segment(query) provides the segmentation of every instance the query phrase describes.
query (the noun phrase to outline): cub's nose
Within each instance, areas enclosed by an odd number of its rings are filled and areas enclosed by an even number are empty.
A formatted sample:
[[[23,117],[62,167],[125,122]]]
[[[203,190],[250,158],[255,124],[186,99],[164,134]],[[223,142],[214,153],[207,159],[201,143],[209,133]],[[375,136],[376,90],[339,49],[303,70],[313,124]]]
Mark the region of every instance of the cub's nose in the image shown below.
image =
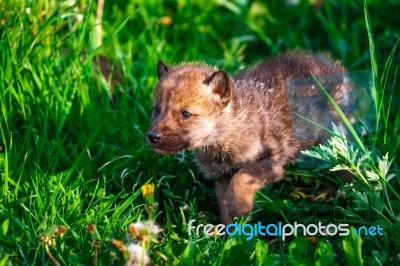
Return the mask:
[[[156,131],[150,131],[147,133],[148,139],[151,141],[149,142],[155,143],[159,142],[161,140],[162,134],[160,132]]]

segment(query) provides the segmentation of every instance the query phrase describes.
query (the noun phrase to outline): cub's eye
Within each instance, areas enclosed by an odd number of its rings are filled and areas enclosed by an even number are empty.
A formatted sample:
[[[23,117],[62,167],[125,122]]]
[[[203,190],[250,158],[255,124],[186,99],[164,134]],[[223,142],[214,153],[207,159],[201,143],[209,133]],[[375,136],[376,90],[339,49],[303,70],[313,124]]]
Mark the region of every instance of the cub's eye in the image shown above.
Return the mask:
[[[187,111],[182,111],[181,115],[182,115],[183,118],[189,118],[191,115],[191,113]]]
[[[154,106],[156,107],[153,107],[153,113],[155,114],[159,114],[160,112],[160,110],[158,106]]]

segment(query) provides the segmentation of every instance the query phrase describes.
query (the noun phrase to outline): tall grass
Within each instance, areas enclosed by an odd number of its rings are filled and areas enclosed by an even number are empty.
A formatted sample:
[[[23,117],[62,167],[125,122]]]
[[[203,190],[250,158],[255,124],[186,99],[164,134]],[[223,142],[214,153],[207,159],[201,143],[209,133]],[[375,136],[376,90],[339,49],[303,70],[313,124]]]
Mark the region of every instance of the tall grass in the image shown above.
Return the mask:
[[[344,1],[326,2],[320,6],[306,2],[292,4],[275,1],[267,4],[261,1],[143,1],[121,2],[105,1],[102,44],[98,47],[96,27],[96,1],[60,2],[45,0],[34,3],[27,1],[4,1],[0,3],[0,168],[1,175],[0,200],[0,265],[18,265],[51,264],[47,248],[61,264],[92,264],[96,259],[100,265],[124,263],[124,256],[111,240],[135,242],[133,236],[127,236],[127,225],[149,218],[149,204],[141,194],[141,186],[153,181],[156,185],[154,196],[159,205],[150,217],[165,230],[159,241],[147,247],[152,261],[160,265],[181,264],[219,265],[240,264],[247,265],[314,264],[334,265],[349,262],[372,264],[398,264],[399,236],[399,138],[400,116],[396,110],[400,94],[397,89],[398,41],[400,34],[392,17],[382,16],[388,10],[396,11],[399,4],[390,1],[381,6],[378,1],[369,1],[369,13],[360,1],[350,4]],[[285,242],[275,238],[257,237],[248,242],[243,236],[227,237],[188,236],[187,222],[194,218],[199,223],[219,223],[218,211],[212,182],[203,179],[194,162],[190,151],[173,156],[160,157],[146,147],[144,133],[148,125],[153,87],[156,82],[156,63],[161,58],[170,64],[186,60],[202,60],[233,72],[283,50],[295,48],[330,51],[338,58],[340,53],[346,67],[361,61],[349,70],[370,69],[374,80],[372,89],[376,123],[359,141],[366,149],[358,152],[361,157],[370,151],[368,164],[359,165],[363,175],[367,170],[379,175],[380,189],[374,180],[370,189],[359,182],[344,186],[335,194],[341,181],[330,171],[303,169],[294,165],[287,167],[287,177],[282,182],[268,186],[259,193],[253,220],[265,223],[284,222],[346,222],[355,226],[380,224],[385,227],[385,237],[351,235],[343,239],[339,237],[292,238]],[[386,165],[394,158],[389,172],[384,175],[377,170],[387,153]],[[347,52],[338,50],[338,39],[348,39]],[[106,59],[110,77],[102,75],[101,59]],[[363,52],[370,50],[371,62],[361,60]],[[43,240],[46,235],[55,236],[55,244]],[[67,229],[61,238],[57,232],[61,225]],[[372,37],[376,26],[381,34]],[[351,166],[351,162],[341,160],[341,164]],[[391,173],[397,175],[387,181]]]

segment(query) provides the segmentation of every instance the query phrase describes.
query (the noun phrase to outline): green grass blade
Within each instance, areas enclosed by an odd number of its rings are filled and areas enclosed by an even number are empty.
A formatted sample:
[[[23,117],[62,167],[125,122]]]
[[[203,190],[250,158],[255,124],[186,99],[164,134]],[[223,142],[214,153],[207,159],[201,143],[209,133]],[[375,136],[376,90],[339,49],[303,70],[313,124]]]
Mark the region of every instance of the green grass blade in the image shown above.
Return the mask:
[[[367,150],[363,143],[356,132],[356,131],[348,119],[343,112],[330,95],[324,88],[317,78],[311,71],[311,74],[317,83],[318,86],[323,93],[331,104],[343,122],[350,132],[352,136],[361,150],[366,154]]]
[[[379,90],[380,86],[378,80],[379,75],[378,68],[378,64],[376,58],[375,48],[375,44],[372,31],[369,15],[367,4],[367,0],[364,3],[364,10],[365,22],[367,30],[368,36],[370,54],[372,71],[372,85],[373,87],[371,91],[372,97],[374,101],[375,111],[376,115],[375,136],[375,140],[378,136],[379,128],[381,113],[381,107],[382,103],[380,99]]]
[[[381,83],[383,84],[382,86],[385,92],[389,73],[391,68],[394,55],[400,41],[400,39],[398,39],[396,43],[392,49],[390,54],[386,62],[383,74]],[[389,115],[391,110],[391,106],[394,95],[394,90],[397,78],[397,71],[398,69],[397,66],[394,74],[394,78],[392,86],[391,93],[389,97],[389,102],[387,107],[385,123],[384,127],[385,127],[383,139],[385,144],[387,143],[388,127],[389,119]]]

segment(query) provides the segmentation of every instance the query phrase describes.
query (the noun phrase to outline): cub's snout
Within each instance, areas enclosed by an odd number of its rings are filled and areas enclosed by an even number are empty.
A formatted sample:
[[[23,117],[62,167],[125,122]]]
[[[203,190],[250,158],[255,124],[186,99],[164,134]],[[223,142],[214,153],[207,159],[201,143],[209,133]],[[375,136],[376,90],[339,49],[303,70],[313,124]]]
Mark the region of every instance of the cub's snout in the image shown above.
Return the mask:
[[[154,144],[158,143],[161,139],[162,138],[162,134],[158,131],[149,130],[147,133],[147,138],[149,142]]]
[[[189,144],[185,136],[182,131],[177,128],[171,129],[173,128],[164,127],[160,130],[157,123],[148,128],[146,139],[147,145],[155,151],[160,154],[169,154],[176,153],[188,148]]]

